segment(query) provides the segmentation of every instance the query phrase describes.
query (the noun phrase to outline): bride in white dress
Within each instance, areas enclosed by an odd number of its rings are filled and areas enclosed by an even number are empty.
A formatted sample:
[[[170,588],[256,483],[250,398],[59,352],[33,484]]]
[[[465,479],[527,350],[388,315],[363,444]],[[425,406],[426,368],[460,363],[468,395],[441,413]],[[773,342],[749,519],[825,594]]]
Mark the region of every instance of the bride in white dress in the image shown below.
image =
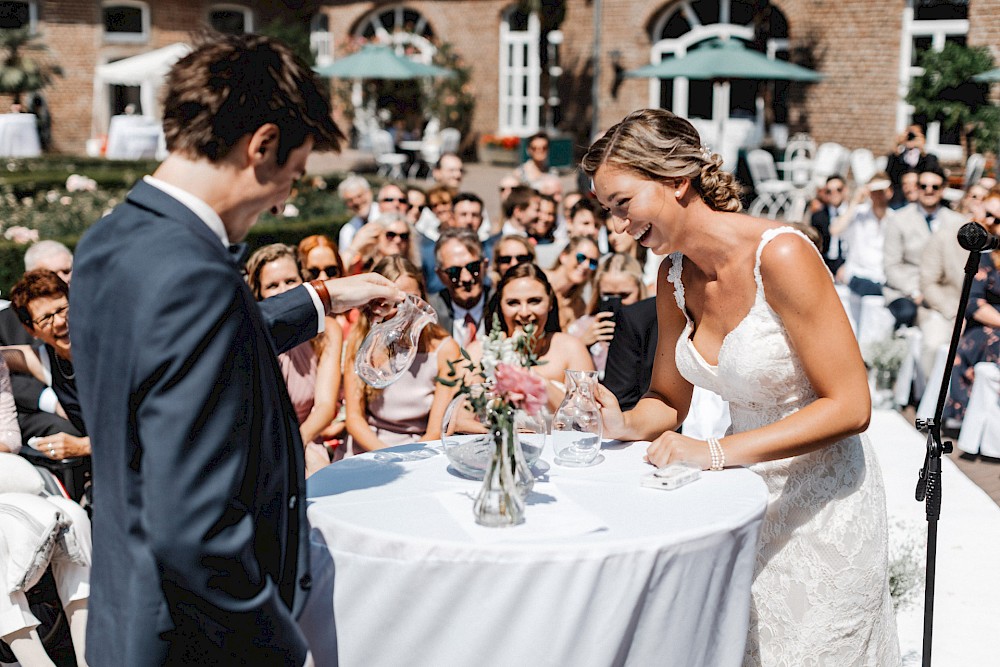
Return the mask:
[[[770,500],[760,539],[744,665],[799,667],[809,665],[888,667],[901,664],[896,629],[888,588],[886,511],[881,472],[864,435],[872,411],[864,364],[831,278],[815,247],[799,231],[740,214],[739,187],[732,175],[721,170],[721,158],[705,149],[691,124],[664,109],[636,111],[594,143],[582,162],[600,202],[613,214],[616,231],[625,231],[659,254],[669,254],[660,267],[657,295],[659,341],[649,394],[624,415],[610,391],[599,391],[606,436],[627,440],[651,440],[646,459],[660,467],[683,460],[711,469],[743,464],[761,475],[769,488]],[[704,442],[674,432],[689,409],[693,384],[719,393],[730,405],[733,426],[723,439]]]

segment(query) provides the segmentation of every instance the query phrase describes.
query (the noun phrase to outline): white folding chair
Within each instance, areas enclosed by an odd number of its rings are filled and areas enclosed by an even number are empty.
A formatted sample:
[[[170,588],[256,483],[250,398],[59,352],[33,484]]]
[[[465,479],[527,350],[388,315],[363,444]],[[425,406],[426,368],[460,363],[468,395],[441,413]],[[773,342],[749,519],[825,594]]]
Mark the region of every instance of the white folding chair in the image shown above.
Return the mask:
[[[816,152],[816,143],[807,135],[800,133],[794,136],[787,144],[784,151],[782,164],[784,180],[790,181],[799,187],[803,187],[809,184],[811,180],[812,163]]]
[[[394,141],[388,130],[381,129],[376,131],[371,135],[372,151],[378,168],[377,173],[392,179],[402,179],[404,175],[402,169],[408,158],[405,154],[395,152]]]
[[[827,178],[834,175],[845,177],[851,153],[843,146],[835,142],[827,142],[820,145],[813,162],[813,184],[817,187],[823,186]]]
[[[794,183],[779,179],[773,157],[770,153],[762,149],[755,149],[746,154],[747,167],[757,196],[748,209],[750,215],[800,222],[804,211],[805,193],[796,187]]]
[[[877,171],[874,155],[871,150],[864,148],[859,148],[854,150],[850,154],[850,170],[855,184],[859,187],[868,183],[874,176]]]

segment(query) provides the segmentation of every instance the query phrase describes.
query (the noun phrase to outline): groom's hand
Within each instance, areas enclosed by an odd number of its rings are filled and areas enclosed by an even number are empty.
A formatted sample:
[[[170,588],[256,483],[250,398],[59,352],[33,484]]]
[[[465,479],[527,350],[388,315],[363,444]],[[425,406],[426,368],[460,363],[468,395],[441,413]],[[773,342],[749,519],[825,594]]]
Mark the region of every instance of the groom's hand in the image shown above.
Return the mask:
[[[394,283],[383,276],[371,272],[359,275],[330,280],[325,283],[330,295],[332,313],[341,313],[368,304],[376,316],[382,316],[405,298],[405,294]]]

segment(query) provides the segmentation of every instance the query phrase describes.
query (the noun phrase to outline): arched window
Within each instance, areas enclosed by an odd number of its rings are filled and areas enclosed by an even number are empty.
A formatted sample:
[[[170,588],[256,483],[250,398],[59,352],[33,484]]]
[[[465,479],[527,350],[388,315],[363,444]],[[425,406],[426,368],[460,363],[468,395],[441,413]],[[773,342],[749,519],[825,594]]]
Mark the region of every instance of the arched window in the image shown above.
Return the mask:
[[[499,133],[521,136],[526,136],[539,130],[540,110],[543,102],[540,92],[541,60],[539,50],[541,25],[537,14],[525,12],[520,5],[504,11],[500,29],[499,90]]]
[[[216,4],[209,7],[208,22],[213,29],[223,33],[236,35],[253,32],[254,28],[253,19],[253,13],[251,9],[238,5]]]
[[[150,25],[149,6],[144,2],[139,2],[135,0],[112,0],[102,4],[102,16],[104,31],[104,40],[110,42],[148,42],[150,33]]]
[[[15,29],[30,28],[31,33],[37,31],[37,8],[35,0],[2,0],[0,4],[0,29]]]
[[[667,9],[654,24],[651,31],[651,62],[655,63],[669,58],[682,56],[711,39],[739,39],[749,43],[754,41],[758,25],[765,44],[767,57],[788,59],[788,30],[786,18],[777,8],[764,3],[741,0],[682,0]],[[704,119],[706,124],[698,124],[700,129],[720,120],[719,116],[731,117],[756,118],[760,83],[756,81],[741,80],[718,82],[678,79],[651,79],[650,84],[650,105],[669,109],[689,119]],[[788,116],[785,101],[787,84],[780,82],[768,83],[774,87],[773,101],[774,121],[783,124]]]
[[[334,46],[333,37],[329,28],[329,16],[321,11],[312,18],[310,25],[310,46],[315,58],[317,67],[327,65],[333,62]]]
[[[924,72],[917,64],[921,53],[928,50],[941,51],[947,41],[966,45],[969,27],[968,14],[968,0],[907,0],[904,9],[902,39],[900,57],[900,97],[897,103],[896,131],[901,133],[911,121],[913,108],[904,101],[912,79]],[[946,160],[963,158],[959,128],[942,128],[939,122],[926,123],[926,148]],[[924,122],[919,118],[912,118],[918,122]]]
[[[398,53],[404,53],[416,61],[429,64],[436,50],[433,45],[434,31],[425,17],[417,11],[402,5],[375,11],[361,22],[355,34],[369,41],[394,45]]]

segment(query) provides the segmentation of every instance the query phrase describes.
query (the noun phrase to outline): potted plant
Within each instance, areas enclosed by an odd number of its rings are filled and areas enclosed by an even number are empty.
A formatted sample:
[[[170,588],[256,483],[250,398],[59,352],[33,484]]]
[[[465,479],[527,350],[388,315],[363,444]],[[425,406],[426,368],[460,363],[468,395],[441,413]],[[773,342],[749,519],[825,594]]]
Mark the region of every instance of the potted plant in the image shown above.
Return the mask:
[[[519,162],[521,138],[514,136],[483,135],[480,144],[480,159],[493,165],[506,166],[517,166]]]

